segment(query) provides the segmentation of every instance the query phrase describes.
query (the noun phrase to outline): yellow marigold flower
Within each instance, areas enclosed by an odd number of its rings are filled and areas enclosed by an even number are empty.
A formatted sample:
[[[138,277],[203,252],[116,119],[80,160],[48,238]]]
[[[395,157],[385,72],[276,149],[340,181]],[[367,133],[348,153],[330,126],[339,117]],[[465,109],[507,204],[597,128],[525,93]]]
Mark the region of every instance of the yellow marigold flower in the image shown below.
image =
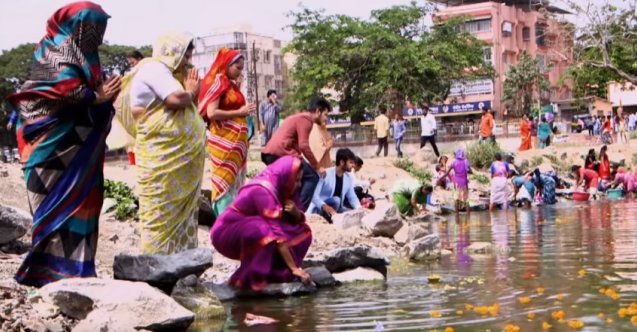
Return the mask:
[[[547,322],[543,322],[542,324],[542,328],[545,330],[547,330],[551,328],[553,326]]]
[[[457,310],[456,313],[458,316],[461,316],[465,313],[461,310]]]
[[[551,313],[551,315],[554,319],[559,320],[563,320],[565,316],[565,312],[562,310],[558,310],[560,311],[555,311]]]
[[[568,320],[568,325],[570,328],[577,329],[581,329],[584,325],[584,323],[582,321],[578,320],[570,320],[569,322]]]
[[[608,324],[612,324],[614,322],[613,319],[609,318],[607,318],[606,323]]]
[[[598,314],[598,316],[601,320],[602,319],[605,317],[605,314],[601,312]]]
[[[599,291],[600,294],[605,294],[606,290],[605,288],[600,288]]]
[[[633,316],[637,315],[637,308],[629,307],[628,306],[627,313],[629,316]]]
[[[634,325],[637,325],[637,316],[633,316],[631,319],[631,323]]]
[[[465,304],[465,310],[469,311],[473,310],[474,306],[470,304]]]
[[[637,309],[637,303],[632,303],[629,305],[629,309]]]
[[[537,288],[537,292],[539,295],[543,295],[544,291],[544,288],[540,287]]]
[[[494,316],[498,315],[500,307],[500,305],[499,304],[495,304],[493,305],[488,307],[488,312],[493,316]]]
[[[516,325],[511,324],[507,324],[504,329],[505,332],[518,332],[520,331],[520,327]]]
[[[527,315],[528,319],[534,319],[536,316],[536,314],[534,313],[528,313]]]
[[[556,298],[558,301],[562,301],[564,298],[564,294],[561,293],[557,295]]]
[[[618,315],[620,318],[624,318],[628,313],[628,309],[624,308],[620,308],[618,311]]]
[[[438,318],[442,316],[441,312],[438,310],[432,310],[430,313],[432,318]]]
[[[474,311],[479,314],[482,315],[487,315],[489,313],[489,309],[485,306],[480,306],[478,307],[474,307]]]
[[[455,332],[454,328],[452,327],[446,327],[444,331],[445,332]]]
[[[584,277],[586,275],[587,271],[584,269],[582,269],[578,271],[578,273],[580,277]]]
[[[531,302],[531,299],[528,297],[521,297],[518,299],[520,304],[527,304]]]

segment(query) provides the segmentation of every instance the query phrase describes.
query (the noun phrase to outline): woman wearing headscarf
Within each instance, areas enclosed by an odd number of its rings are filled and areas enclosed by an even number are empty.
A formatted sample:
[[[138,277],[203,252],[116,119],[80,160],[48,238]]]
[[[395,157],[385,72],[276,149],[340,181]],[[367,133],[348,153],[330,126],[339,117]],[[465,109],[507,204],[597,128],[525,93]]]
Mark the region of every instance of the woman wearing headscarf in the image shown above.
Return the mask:
[[[16,280],[22,284],[39,287],[64,278],[96,276],[94,260],[98,236],[98,221],[103,199],[103,168],[106,138],[114,111],[112,101],[119,91],[120,79],[116,77],[103,81],[98,49],[102,42],[109,17],[99,5],[89,2],[77,2],[60,8],[47,21],[47,33],[35,49],[30,80],[23,85],[20,92],[9,97],[10,101],[19,112],[22,125],[17,134],[20,143],[22,160],[29,201],[33,216],[32,247],[16,275]]]
[[[214,248],[226,257],[242,261],[239,268],[231,277],[228,283],[238,288],[259,291],[271,283],[281,283],[293,281],[297,276],[304,282],[310,282],[310,276],[300,267],[312,241],[311,228],[307,225],[298,193],[302,176],[301,160],[297,157],[285,156],[275,161],[244,186],[240,190],[235,200],[217,219],[211,231],[211,240]]]
[[[219,216],[234,199],[245,180],[248,146],[248,122],[247,118],[257,107],[253,104],[247,105],[244,97],[235,81],[240,76],[243,69],[245,60],[240,51],[223,48],[219,52],[210,70],[205,76],[199,96],[199,112],[208,125],[207,151],[212,164],[212,191],[211,198],[215,215]]]
[[[521,144],[519,148],[519,151],[524,151],[529,150],[532,148],[532,144],[531,139],[532,141],[531,132],[531,123],[527,115],[525,114],[524,114],[520,121],[519,127],[520,127]]]
[[[123,102],[118,105],[118,117],[132,114],[136,120],[134,130],[137,179],[137,191],[139,195],[139,218],[141,225],[141,252],[167,255],[197,247],[197,207],[205,157],[205,127],[193,104],[197,96],[199,80],[195,69],[187,70],[193,50],[192,37],[179,34],[168,33],[161,36],[154,45],[152,57],[141,61],[124,79]]]

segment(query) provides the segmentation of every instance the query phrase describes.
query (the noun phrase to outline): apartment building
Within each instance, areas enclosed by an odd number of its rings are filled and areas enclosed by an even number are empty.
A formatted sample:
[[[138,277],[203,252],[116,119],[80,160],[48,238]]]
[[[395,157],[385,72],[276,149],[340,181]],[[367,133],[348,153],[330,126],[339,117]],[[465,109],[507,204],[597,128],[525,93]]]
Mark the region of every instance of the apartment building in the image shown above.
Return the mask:
[[[485,62],[493,66],[497,75],[495,79],[486,79],[463,83],[457,83],[452,86],[450,97],[451,105],[446,105],[447,109],[457,109],[460,116],[465,109],[476,111],[470,107],[462,107],[462,105],[487,105],[493,108],[500,119],[504,113],[502,101],[504,83],[509,66],[516,63],[523,52],[537,58],[542,66],[551,66],[546,76],[550,84],[550,90],[542,93],[539,99],[543,105],[572,98],[570,88],[560,86],[558,82],[572,61],[573,33],[569,23],[563,19],[570,12],[551,5],[548,0],[494,0],[490,1],[470,0],[434,0],[434,2],[444,6],[434,17],[434,21],[443,21],[451,17],[463,16],[468,18],[464,28],[489,45],[482,49]]]

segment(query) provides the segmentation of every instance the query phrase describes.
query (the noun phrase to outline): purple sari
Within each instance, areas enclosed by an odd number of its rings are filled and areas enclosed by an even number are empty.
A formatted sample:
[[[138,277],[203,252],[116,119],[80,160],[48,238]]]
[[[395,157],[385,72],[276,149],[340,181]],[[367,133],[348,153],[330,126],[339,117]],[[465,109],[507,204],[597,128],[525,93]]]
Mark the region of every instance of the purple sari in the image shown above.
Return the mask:
[[[230,278],[230,284],[241,289],[261,290],[270,283],[280,283],[293,281],[295,277],[285,263],[278,251],[277,243],[287,242],[296,265],[300,267],[312,241],[311,229],[305,222],[304,214],[299,221],[283,210],[285,200],[290,199],[294,201],[298,209],[302,211],[302,205],[298,198],[298,192],[294,189],[301,166],[301,159],[290,156],[284,156],[275,161],[239,190],[238,195],[233,202],[217,219],[211,231],[211,238],[214,248],[223,255],[229,258],[242,261],[240,267]]]

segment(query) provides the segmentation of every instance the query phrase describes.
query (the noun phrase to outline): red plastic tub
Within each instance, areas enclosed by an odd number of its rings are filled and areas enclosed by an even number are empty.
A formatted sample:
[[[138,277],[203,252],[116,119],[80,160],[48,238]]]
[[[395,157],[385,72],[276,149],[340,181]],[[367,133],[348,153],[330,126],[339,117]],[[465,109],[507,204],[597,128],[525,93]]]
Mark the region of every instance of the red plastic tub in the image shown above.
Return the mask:
[[[578,201],[588,201],[590,197],[590,193],[584,192],[574,192],[573,195],[573,200]]]
[[[129,164],[131,165],[135,165],[135,156],[134,152],[130,151],[126,152],[128,153]]]

